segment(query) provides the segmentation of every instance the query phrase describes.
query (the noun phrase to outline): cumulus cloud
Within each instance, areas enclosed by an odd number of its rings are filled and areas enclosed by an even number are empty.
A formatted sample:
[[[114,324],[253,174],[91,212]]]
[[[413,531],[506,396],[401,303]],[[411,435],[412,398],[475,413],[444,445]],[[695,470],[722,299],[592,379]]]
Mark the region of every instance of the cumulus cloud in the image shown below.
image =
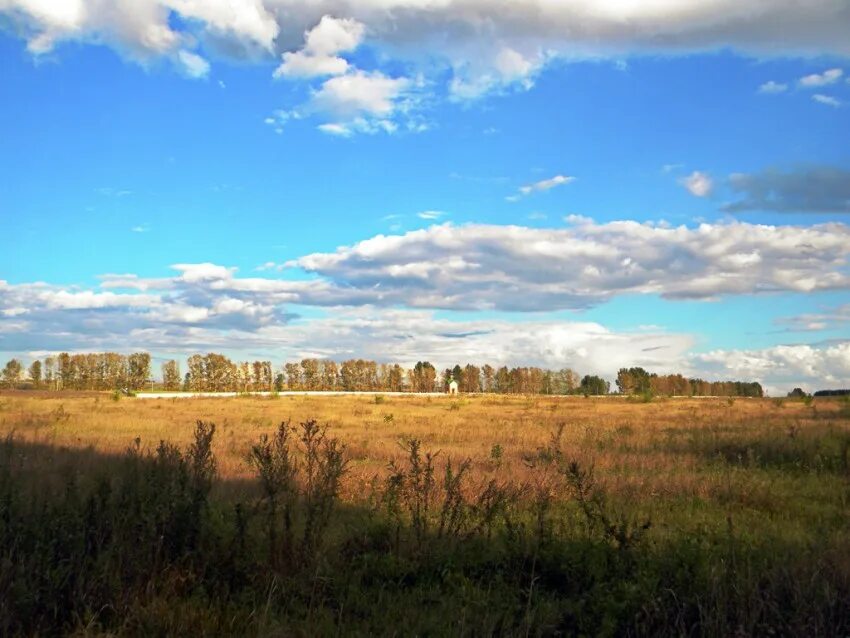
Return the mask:
[[[707,173],[699,171],[694,171],[689,175],[680,179],[680,184],[686,188],[693,196],[703,198],[709,196],[713,189],[713,181]]]
[[[309,254],[288,264],[319,276],[332,287],[313,297],[313,302],[342,304],[367,298],[369,303],[427,308],[524,310],[529,311],[589,307],[621,294],[657,294],[669,298],[713,298],[727,294],[749,294],[773,291],[806,291],[850,288],[850,276],[846,273],[850,227],[835,223],[807,227],[755,225],[743,223],[703,224],[695,228],[628,221],[599,224],[584,218],[572,218],[572,226],[564,229],[539,229],[520,226],[469,225],[457,226],[446,224],[392,236],[380,235],[332,253]]]
[[[364,71],[351,67],[347,71],[323,81],[318,87],[312,90],[310,99],[304,104],[291,110],[277,110],[263,121],[278,133],[282,133],[284,125],[289,121],[315,117],[327,120],[317,125],[318,130],[328,134],[343,137],[350,137],[356,134],[394,133],[401,129],[414,132],[422,132],[428,126],[416,111],[420,97],[417,92],[423,87],[421,79],[416,80],[405,77],[390,77],[378,71]]]
[[[352,19],[339,19],[325,15],[315,27],[305,33],[303,49],[293,52],[285,52],[282,57],[282,63],[274,72],[275,77],[310,77],[330,75],[343,75],[349,68],[349,62],[337,54],[356,49],[362,41],[365,29],[364,24]]]
[[[0,10],[27,41],[29,50],[35,54],[50,52],[59,42],[76,41],[108,44],[129,58],[140,62],[177,53],[182,48],[204,40],[228,42],[231,51],[272,51],[280,28],[274,13],[259,0],[77,0],[66,2],[44,2],[40,0],[0,0]],[[185,65],[185,60],[178,54],[176,59]]]
[[[729,179],[729,187],[740,196],[739,200],[724,205],[723,210],[730,212],[757,210],[782,212],[843,213],[850,213],[850,171],[842,168],[826,166],[813,166],[789,170],[768,169],[762,172],[749,174],[741,173],[731,175]]]
[[[547,56],[539,49],[524,54],[507,45],[488,52],[455,61],[453,65],[453,76],[449,86],[449,92],[452,99],[459,101],[476,99],[486,94],[503,91],[512,88],[527,90],[533,87],[535,77],[547,61]]]
[[[328,79],[313,93],[309,102],[304,108],[307,113],[319,113],[333,120],[318,126],[324,132],[348,137],[356,133],[373,134],[379,132],[394,133],[399,129],[400,121],[410,114],[416,104],[417,98],[414,92],[418,84],[407,77],[389,77],[378,71],[370,72],[355,70],[346,74]],[[419,126],[414,120],[408,118],[402,123],[409,131]]]
[[[314,93],[311,102],[313,107],[330,114],[345,118],[363,114],[370,116],[384,117],[391,116],[397,107],[397,100],[410,86],[410,80],[406,78],[395,78],[389,77],[380,72],[371,72],[357,71],[350,74],[329,79],[323,83],[320,89]]]
[[[337,54],[352,50],[366,38],[387,59],[414,65],[434,77],[449,75],[448,94],[460,100],[511,87],[529,88],[536,74],[551,60],[606,59],[622,61],[630,55],[683,54],[728,48],[753,56],[849,55],[850,16],[845,3],[837,0],[753,0],[743,3],[738,0],[649,0],[642,2],[615,0],[556,2],[549,0],[445,0],[438,2],[399,0],[305,2],[298,0],[77,0],[59,3],[39,0],[0,0],[0,11],[34,54],[48,52],[61,42],[76,41],[105,44],[142,63],[157,57],[174,57],[180,49],[196,54],[200,49],[239,59],[282,57],[278,75],[289,77],[345,73],[350,63]],[[827,85],[840,69],[831,69],[801,80],[803,87]]]
[[[758,350],[716,350],[705,353],[691,353],[696,340],[691,334],[671,333],[653,326],[631,330],[612,330],[595,322],[534,319],[527,321],[449,319],[430,310],[388,308],[366,305],[356,308],[331,308],[322,316],[304,320],[292,315],[273,315],[265,303],[274,302],[274,286],[241,286],[227,279],[207,281],[202,290],[186,288],[178,276],[167,281],[172,296],[140,295],[131,303],[127,295],[82,291],[56,296],[59,291],[43,284],[8,285],[0,281],[0,305],[9,303],[11,295],[30,307],[12,306],[0,310],[0,353],[145,349],[149,351],[188,354],[199,351],[218,350],[272,358],[275,363],[307,357],[344,358],[361,357],[410,365],[425,358],[441,367],[472,362],[500,365],[534,365],[553,368],[572,367],[581,373],[598,374],[611,379],[619,367],[638,365],[658,373],[677,372],[709,379],[758,379],[773,393],[782,393],[800,384],[813,389],[843,384],[850,375],[850,341],[823,346],[784,345]],[[256,288],[248,298],[239,288]],[[53,300],[54,306],[44,306],[45,298]]]
[[[825,71],[820,74],[813,74],[802,77],[798,82],[801,87],[806,88],[817,88],[833,84],[839,81],[843,74],[843,70],[840,68],[834,68]]]
[[[802,386],[811,391],[839,386],[846,387],[850,374],[850,340],[827,346],[800,345],[781,345],[758,350],[718,350],[690,356],[693,365],[712,375],[759,380],[766,385],[768,391],[779,395],[794,386]]]
[[[624,294],[654,294],[670,299],[710,299],[725,295],[784,291],[847,290],[850,286],[847,265],[850,227],[835,223],[809,227],[769,226],[733,223],[686,228],[625,221],[601,224],[575,217],[568,228],[556,229],[483,225],[454,226],[446,224],[392,236],[380,235],[332,253],[315,253],[282,265],[271,262],[264,269],[279,272],[298,267],[314,278],[276,276],[243,277],[233,268],[211,263],[175,264],[171,276],[150,279],[131,274],[105,274],[96,288],[53,286],[45,283],[11,284],[0,281],[0,323],[28,323],[30,332],[50,341],[69,333],[119,335],[131,327],[168,333],[185,328],[252,332],[289,322],[293,318],[287,307],[293,304],[326,308],[357,307],[462,310],[549,311],[586,308]]]

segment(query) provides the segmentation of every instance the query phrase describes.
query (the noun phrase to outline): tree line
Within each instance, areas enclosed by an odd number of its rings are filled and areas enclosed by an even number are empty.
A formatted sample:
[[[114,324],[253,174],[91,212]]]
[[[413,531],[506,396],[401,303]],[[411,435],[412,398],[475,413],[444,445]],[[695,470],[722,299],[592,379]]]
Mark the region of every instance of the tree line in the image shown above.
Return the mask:
[[[708,381],[698,378],[687,378],[680,374],[659,375],[651,373],[640,367],[620,368],[617,375],[616,384],[621,394],[638,395],[685,396],[764,397],[763,387],[757,382],[725,381]]]
[[[62,389],[81,390],[105,390],[124,389],[135,391],[141,390],[150,379],[151,371],[151,354],[140,352],[127,355],[111,352],[77,354],[61,353],[56,356],[48,356],[42,361],[36,358],[26,370],[30,386],[39,389],[58,390]],[[4,387],[16,387],[23,382],[23,365],[20,360],[11,359],[2,370],[2,379]]]
[[[185,374],[177,360],[162,362],[160,381],[151,379],[151,356],[143,352],[126,355],[112,352],[99,353],[75,354],[63,353],[32,362],[27,370],[28,386],[39,389],[100,390],[124,389],[135,392],[147,386],[169,391],[181,390],[194,392],[325,391],[444,392],[453,380],[461,393],[479,393],[563,395],[571,394],[604,395],[611,392],[610,382],[596,375],[581,375],[569,368],[554,370],[537,367],[516,367],[466,364],[453,366],[440,372],[429,361],[419,361],[411,368],[362,359],[351,359],[340,362],[324,359],[310,358],[284,364],[277,370],[269,360],[244,361],[238,362],[218,353],[194,354],[187,359]],[[708,381],[679,374],[657,375],[639,367],[619,369],[615,385],[620,394],[632,395],[761,397],[764,393],[760,383],[735,381]],[[11,359],[1,372],[4,387],[18,387],[24,382],[24,367],[20,360]]]

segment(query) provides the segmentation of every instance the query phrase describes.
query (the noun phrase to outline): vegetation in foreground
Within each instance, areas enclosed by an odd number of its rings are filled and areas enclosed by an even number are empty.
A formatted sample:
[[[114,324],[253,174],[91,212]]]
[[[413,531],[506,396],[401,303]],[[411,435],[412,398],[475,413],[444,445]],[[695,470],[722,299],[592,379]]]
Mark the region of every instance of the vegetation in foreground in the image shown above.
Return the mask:
[[[382,424],[399,435],[390,461],[366,480],[357,446],[343,446],[339,424],[326,429],[310,417],[271,426],[242,423],[251,438],[243,447],[226,441],[233,429],[199,420],[182,435],[149,448],[135,439],[123,453],[108,453],[106,445],[62,445],[60,432],[72,421],[97,419],[101,409],[118,423],[136,404],[79,397],[48,422],[26,418],[39,415],[39,400],[0,396],[0,414],[7,436],[0,455],[0,630],[4,635],[73,633],[264,635],[286,634],[783,635],[846,635],[850,628],[850,436],[847,404],[837,401],[682,404],[609,404],[577,399],[572,424],[550,406],[506,399],[498,404],[388,400],[371,404],[400,415]],[[515,424],[522,414],[535,436],[490,446],[488,455],[466,455],[436,443],[431,427],[470,427],[479,443],[492,442],[481,430],[481,415]],[[244,414],[308,410],[317,403],[234,399],[217,405]],[[338,402],[347,409],[370,410],[363,399]],[[198,402],[180,409],[207,411],[214,402]],[[236,471],[227,455],[241,457],[245,472]],[[678,419],[653,425],[666,411]]]

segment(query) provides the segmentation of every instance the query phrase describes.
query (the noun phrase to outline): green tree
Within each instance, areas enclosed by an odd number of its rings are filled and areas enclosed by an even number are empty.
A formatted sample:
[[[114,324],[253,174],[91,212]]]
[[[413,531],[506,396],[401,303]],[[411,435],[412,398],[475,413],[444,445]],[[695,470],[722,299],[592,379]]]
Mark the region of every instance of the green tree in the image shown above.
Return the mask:
[[[598,376],[592,375],[586,375],[581,379],[580,388],[585,395],[603,395],[608,394],[610,387],[610,383]]]

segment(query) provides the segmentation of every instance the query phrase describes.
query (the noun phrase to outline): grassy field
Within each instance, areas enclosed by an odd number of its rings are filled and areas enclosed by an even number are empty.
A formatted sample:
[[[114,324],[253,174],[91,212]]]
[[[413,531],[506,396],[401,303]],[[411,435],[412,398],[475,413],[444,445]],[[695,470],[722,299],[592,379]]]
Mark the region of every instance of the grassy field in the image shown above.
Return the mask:
[[[841,400],[717,399],[656,399],[648,403],[617,398],[485,396],[437,397],[364,396],[138,400],[107,395],[0,393],[0,435],[6,436],[0,485],[4,572],[0,577],[0,633],[71,632],[254,634],[353,634],[694,635],[766,634],[847,635],[850,620],[850,404]],[[273,436],[282,421],[296,428],[285,446],[300,465],[289,483],[257,460],[262,435]],[[143,544],[185,528],[169,551],[134,548],[139,564],[120,556],[129,541],[116,531],[125,527]],[[36,592],[10,566],[19,563],[29,569],[59,569],[65,580],[47,580]],[[102,540],[96,551],[77,537],[58,547],[46,530],[62,529],[61,518],[83,538],[94,529]],[[215,478],[199,456],[197,420],[216,424],[208,457],[215,460]],[[298,424],[314,419],[328,430],[312,452]],[[345,445],[336,477],[328,440]],[[165,480],[167,498],[142,484]],[[73,562],[86,577],[61,572],[63,561]],[[133,502],[146,527],[125,514]],[[46,601],[51,595],[73,609],[60,609]],[[425,452],[438,453],[430,470]],[[159,448],[162,439],[182,450]]]

